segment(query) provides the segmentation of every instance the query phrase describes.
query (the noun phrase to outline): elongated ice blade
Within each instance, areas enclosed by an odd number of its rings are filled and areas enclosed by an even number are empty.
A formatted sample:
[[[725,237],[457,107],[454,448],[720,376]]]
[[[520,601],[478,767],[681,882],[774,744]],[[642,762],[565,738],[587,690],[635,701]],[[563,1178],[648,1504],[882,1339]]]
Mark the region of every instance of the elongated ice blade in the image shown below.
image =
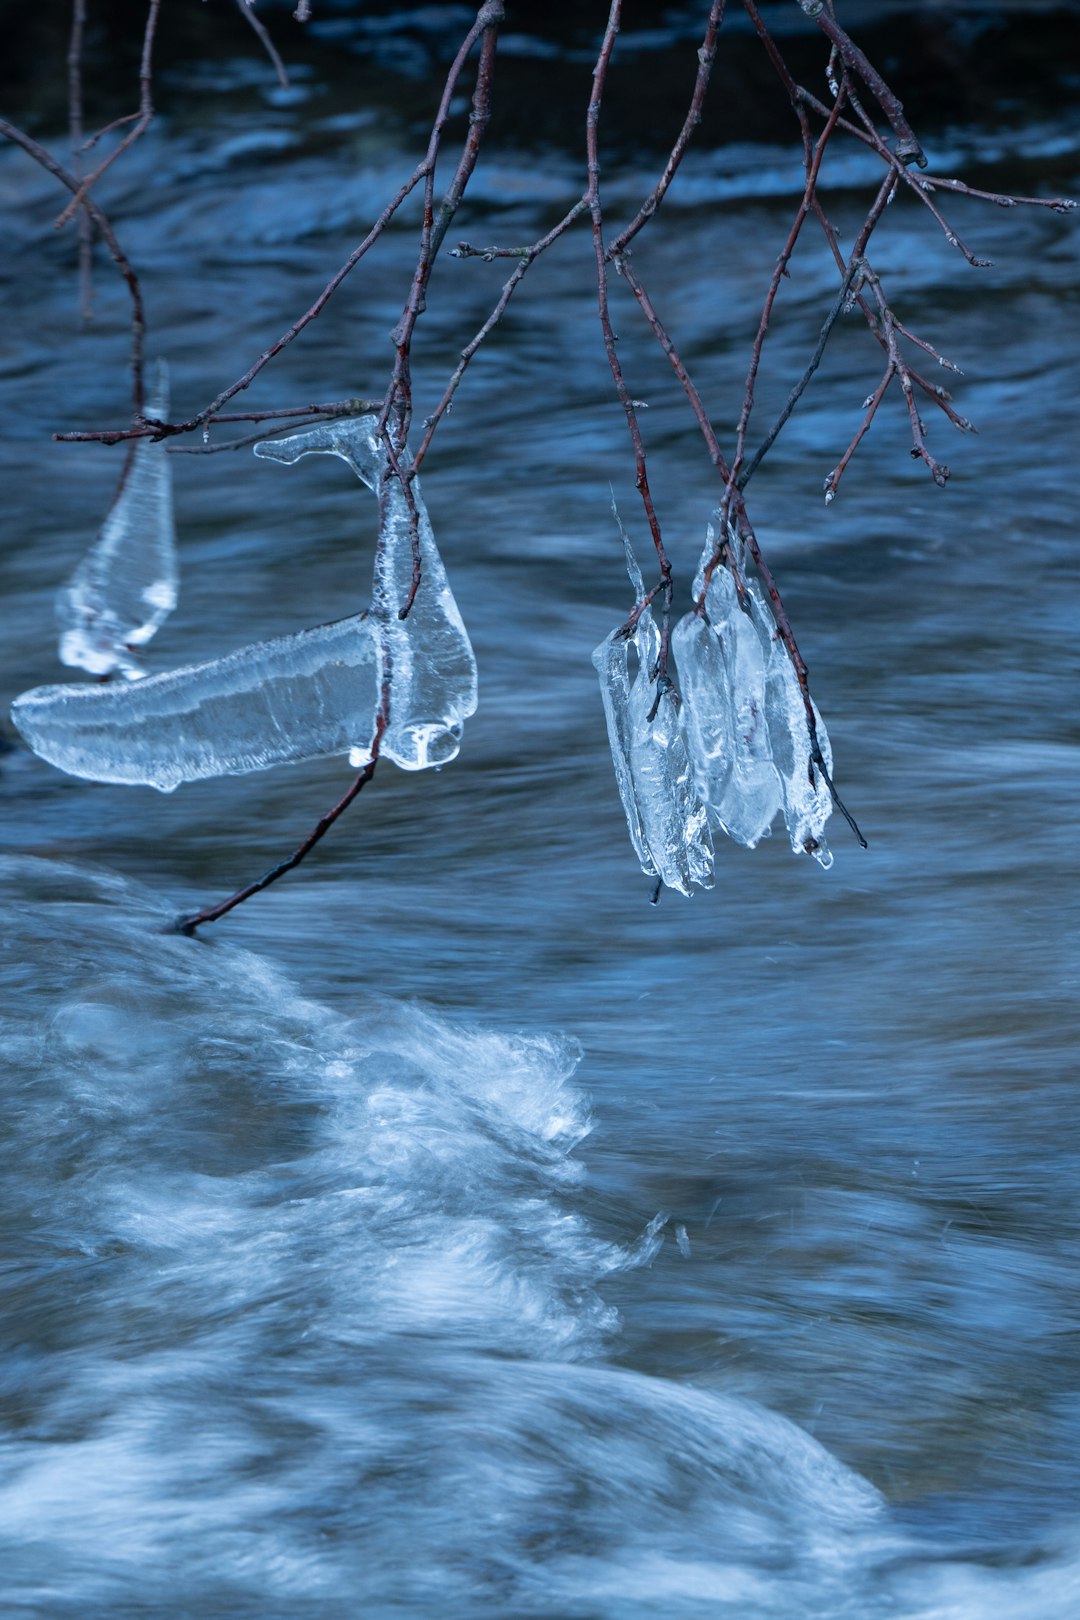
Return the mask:
[[[734,712],[729,675],[721,644],[711,623],[694,611],[676,623],[672,638],[683,702],[688,745],[698,791],[705,802],[719,802],[725,793],[734,765]]]
[[[338,420],[279,440],[263,441],[255,447],[257,455],[291,464],[308,453],[330,453],[344,459],[380,499],[380,524],[372,602],[380,633],[382,668],[389,681],[389,721],[380,750],[404,769],[415,770],[445,764],[458,754],[463,724],[477,707],[477,673],[474,655],[439,553],[418,479],[411,480],[411,501],[397,476],[387,469],[384,449],[376,433],[376,416]]]
[[[752,848],[768,833],[781,804],[781,791],[765,719],[765,676],[771,635],[755,609],[752,615],[743,610],[731,572],[721,565],[714,571],[704,598],[708,623],[691,613],[675,627],[674,642],[686,709],[686,729],[698,792],[707,803],[710,822],[726,831],[736,842]],[[711,530],[705,553],[711,558],[713,546]]]
[[[173,510],[171,462],[164,442],[134,439],[121,485],[98,536],[57,596],[56,610],[60,633],[59,655],[62,662],[102,676],[118,669],[131,679],[143,673],[133,653],[147,643],[176,605],[178,578]],[[169,407],[168,371],[163,361],[158,364],[146,415],[166,419]]]
[[[379,693],[377,635],[370,615],[358,616],[244,647],[219,659],[128,683],[53,685],[25,692],[14,703],[11,718],[36,754],[67,773],[98,781],[147,785],[169,792],[183,782],[262,770],[275,765],[351,751],[357,764],[370,760]]]
[[[694,886],[712,887],[713,852],[706,809],[697,792],[687,746],[681,710],[669,689],[658,694],[656,680],[649,680],[650,666],[642,659],[629,697],[630,766],[648,849],[663,884],[689,896]]]
[[[784,816],[793,851],[811,854],[825,869],[832,865],[833,857],[824,838],[824,828],[833,808],[830,792],[820,771],[812,762],[808,721],[801,688],[783,641],[774,640],[768,666],[766,690],[766,715],[773,753],[782,784]],[[816,706],[812,703],[819,746],[828,771],[832,773],[832,752],[826,728]]]
[[[631,639],[611,633],[591,655],[599,676],[616,778],[633,846],[643,872],[688,895],[694,886],[712,886],[712,848],[705,808],[695,788],[680,710],[669,690],[658,694],[654,673],[660,635],[648,611],[641,615]],[[630,652],[636,653],[637,669],[631,680]]]
[[[631,685],[629,665],[630,642],[612,631],[594,651],[591,658],[598,675],[616,778],[631,841],[643,872],[649,876],[658,876],[657,869],[648,846],[630,763],[631,729],[629,700]]]

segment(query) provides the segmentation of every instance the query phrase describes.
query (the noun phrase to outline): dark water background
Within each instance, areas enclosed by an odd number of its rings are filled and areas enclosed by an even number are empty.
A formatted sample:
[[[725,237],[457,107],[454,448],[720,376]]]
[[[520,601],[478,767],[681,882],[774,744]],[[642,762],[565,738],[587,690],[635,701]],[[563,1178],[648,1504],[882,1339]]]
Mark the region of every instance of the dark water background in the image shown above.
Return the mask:
[[[458,761],[436,776],[387,768],[302,870],[195,942],[161,933],[170,917],[255,875],[289,850],[349,780],[341,760],[158,794],[71,781],[16,748],[2,763],[5,1345],[0,1369],[0,1579],[5,1613],[25,1615],[375,1615],[1071,1617],[1080,1605],[1076,837],[1078,241],[1074,219],[957,201],[948,212],[992,270],[973,271],[901,196],[872,255],[902,318],[965,368],[955,392],[977,438],[929,418],[932,446],[954,469],[943,492],[911,461],[901,405],[889,402],[827,510],[820,493],[880,372],[860,316],[837,331],[818,379],[753,485],[752,514],[785,593],[868,852],[830,825],[837,861],[827,875],[775,838],[755,852],[722,848],[715,892],[652,907],[625,836],[588,652],[629,607],[608,485],[638,532],[632,461],[598,337],[584,230],[539,264],[469,376],[425,466],[425,495],[481,668],[481,703]],[[282,93],[232,15],[199,10],[163,38],[159,122],[100,192],[144,278],[154,353],[169,357],[177,415],[200,407],[308,304],[412,162],[467,8],[317,9],[312,39],[269,11],[295,82]],[[101,522],[118,452],[50,443],[52,430],[124,421],[126,295],[102,262],[93,330],[79,330],[70,239],[51,232],[59,194],[20,152],[3,152],[4,698],[57,677],[51,598]],[[368,599],[372,510],[345,468],[316,457],[288,470],[239,454],[175,459],[182,601],[153,648],[158,669],[352,611]],[[732,28],[717,111],[635,259],[727,439],[763,287],[796,202],[798,157],[746,29]],[[923,130],[933,171],[1043,195],[1078,191],[1076,8],[919,7],[849,8]],[[578,131],[599,19],[513,17],[492,142],[453,233],[476,242],[531,241],[581,189]],[[413,209],[307,333],[249,392],[254,406],[381,392],[416,242]],[[687,6],[628,26],[613,90],[605,177],[613,220],[627,216],[680,117],[699,24]],[[685,596],[718,487],[668,367],[616,286],[622,359],[643,411],[653,489]],[[506,278],[506,265],[442,259],[417,344],[420,417]],[[768,346],[759,413],[768,422],[812,348],[835,274],[809,230]],[[64,21],[45,6],[26,19],[9,107],[46,138],[62,129]],[[100,34],[89,123],[128,110],[124,51]],[[837,152],[826,195],[850,240],[875,173]],[[816,85],[813,32],[796,14],[784,44]]]

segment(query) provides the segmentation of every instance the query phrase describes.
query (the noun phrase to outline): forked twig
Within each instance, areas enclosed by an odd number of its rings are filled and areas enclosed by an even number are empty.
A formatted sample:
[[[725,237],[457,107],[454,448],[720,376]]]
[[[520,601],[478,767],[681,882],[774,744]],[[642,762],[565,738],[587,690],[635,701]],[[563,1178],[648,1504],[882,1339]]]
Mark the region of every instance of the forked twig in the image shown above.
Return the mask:
[[[134,414],[141,417],[144,401],[143,364],[143,345],[145,329],[145,317],[139,280],[133,267],[121,248],[109,219],[92,198],[84,196],[82,204],[99,232],[128,288],[132,305],[131,334],[131,359]],[[72,192],[79,192],[80,182],[30,136],[4,119],[0,119],[0,134],[23,150]]]
[[[83,202],[90,189],[114,162],[144,133],[154,115],[152,95],[152,53],[161,0],[150,0],[144,36],[139,76],[140,92],[140,107],[131,130],[108,156],[87,176],[80,182],[72,199],[55,221],[55,226],[58,230],[70,219]]]

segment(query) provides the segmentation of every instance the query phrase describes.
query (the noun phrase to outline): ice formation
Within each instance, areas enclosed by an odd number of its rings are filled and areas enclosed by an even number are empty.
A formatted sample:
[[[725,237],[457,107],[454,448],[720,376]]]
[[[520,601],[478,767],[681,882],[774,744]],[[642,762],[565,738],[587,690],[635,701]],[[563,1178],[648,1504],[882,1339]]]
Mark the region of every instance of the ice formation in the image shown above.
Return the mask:
[[[121,486],[96,539],[57,596],[56,611],[60,632],[59,655],[62,662],[102,677],[117,670],[132,680],[144,673],[133,652],[147,643],[176,605],[178,581],[173,513],[171,463],[164,443],[144,438],[133,441]],[[168,370],[163,361],[158,363],[146,415],[164,420],[169,410]]]
[[[825,868],[833,862],[823,834],[833,801],[821,769],[813,764],[807,716],[799,683],[771,611],[756,581],[746,577],[741,597],[730,568],[718,566],[705,586],[705,572],[716,550],[716,531],[710,526],[694,589],[705,610],[688,613],[675,627],[672,639],[682,703],[665,691],[658,701],[655,673],[661,639],[648,609],[642,612],[630,637],[611,633],[592,655],[600,680],[617,780],[632,841],[644,871],[687,894],[692,884],[710,886],[712,867],[711,829],[719,829],[749,848],[768,835],[777,813],[782,810],[793,850],[812,854]],[[831,773],[832,757],[826,729],[815,706],[813,710],[822,758]],[[624,532],[630,576],[640,605],[644,595],[641,581]],[[631,680],[631,651],[637,654],[637,673]]]
[[[290,465],[309,453],[337,454],[380,499],[380,532],[371,605],[378,628],[382,672],[389,680],[389,723],[379,750],[407,771],[445,764],[458,754],[463,724],[477,707],[477,674],[474,654],[438,552],[418,478],[411,483],[420,574],[419,584],[409,607],[414,575],[414,533],[409,499],[398,477],[387,472],[384,451],[376,431],[376,416],[336,420],[281,439],[261,441],[255,448],[255,454]]]
[[[644,873],[689,896],[694,886],[712,887],[713,852],[705,808],[695,788],[681,705],[670,687],[661,688],[656,672],[661,637],[649,608],[642,609],[630,637],[614,631],[595,649],[592,658],[599,677],[616,777],[632,842]],[[644,595],[639,571],[627,543],[627,566],[640,605]],[[636,657],[636,671],[631,675],[631,654]]]
[[[448,762],[458,753],[464,720],[477,704],[476,662],[438,553],[417,481],[412,487],[420,572],[414,598],[413,512],[399,479],[384,476],[384,456],[373,416],[329,422],[309,431],[256,445],[256,453],[288,464],[313,451],[340,455],[380,499],[381,523],[371,610],[347,619],[238,649],[218,659],[140,680],[135,684],[54,685],[24,693],[14,704],[11,717],[36,753],[65,772],[94,780],[149,785],[169,792],[184,781],[253,771],[324,755],[347,753],[354,768],[371,760],[377,712],[387,689],[389,720],[379,751],[411,771]],[[133,464],[125,489],[131,501],[119,543],[94,547],[111,565],[94,578],[113,580],[110,614],[99,611],[92,640],[84,628],[80,647],[96,648],[95,674],[127,667],[125,648],[150,636],[165,613],[141,626],[120,628],[120,584],[130,588],[137,549],[127,546],[135,511],[143,510],[167,473],[153,475],[141,459]]]
[[[766,715],[773,756],[780,775],[785,820],[793,851],[810,853],[826,869],[832,865],[833,857],[824,838],[824,826],[833,809],[831,794],[819,767],[812,762],[806,713],[801,688],[783,643],[777,638],[770,657],[766,685]],[[826,768],[831,776],[833,761],[827,730],[816,705],[812,703],[818,743]]]
[[[186,781],[240,774],[315,757],[354,751],[357,764],[369,761],[379,694],[377,639],[371,615],[365,614],[240,648],[219,659],[143,679],[134,684],[102,683],[45,686],[22,694],[12,707],[12,719],[37,755],[70,774],[105,782],[149,785],[167,793]]]

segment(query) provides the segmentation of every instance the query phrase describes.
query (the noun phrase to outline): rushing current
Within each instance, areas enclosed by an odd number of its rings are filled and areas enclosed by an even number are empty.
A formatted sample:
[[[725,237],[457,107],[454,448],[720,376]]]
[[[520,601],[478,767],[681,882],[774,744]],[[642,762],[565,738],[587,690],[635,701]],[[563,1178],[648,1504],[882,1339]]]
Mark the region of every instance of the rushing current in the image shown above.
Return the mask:
[[[423,464],[423,496],[478,668],[478,704],[443,770],[397,771],[388,762],[300,869],[192,940],[173,920],[253,879],[290,853],[353,778],[345,755],[190,782],[177,794],[63,775],[6,730],[0,764],[0,1229],[0,1613],[30,1620],[716,1620],[1072,1620],[1080,1607],[1080,1127],[1077,1108],[1076,699],[1080,239],[1074,218],[946,199],[962,239],[995,267],[976,271],[899,195],[873,260],[903,320],[964,369],[946,379],[977,437],[928,416],[929,443],[953,470],[942,491],[912,459],[903,401],[888,399],[827,507],[822,485],[856,430],[882,361],[860,318],[842,318],[807,395],[746,492],[828,726],[838,788],[870,845],[830,818],[831,870],[792,854],[785,822],[820,833],[821,799],[775,807],[774,833],[751,850],[713,827],[713,888],[654,894],[628,838],[591,652],[634,608],[610,511],[612,488],[639,560],[649,554],[631,447],[603,354],[587,221],[536,264],[464,380]],[[458,10],[315,7],[310,37],[268,6],[293,77],[284,93],[243,29],[200,7],[193,36],[161,42],[160,120],[99,184],[147,299],[149,355],[169,355],[172,411],[194,414],[305,310],[421,154]],[[102,532],[124,451],[53,443],[52,432],[127,420],[127,292],[104,258],[95,264],[95,324],[80,327],[72,230],[51,230],[63,197],[23,153],[4,149],[3,701],[61,683],[53,602]],[[369,611],[379,505],[342,465],[313,454],[284,469],[246,449],[170,456],[182,592],[146,651],[149,679],[100,685],[100,707],[187,670]],[[750,34],[733,28],[721,89],[756,88],[744,121],[706,120],[681,176],[633,259],[728,444],[763,292],[801,194],[787,100],[763,123],[769,85]],[[1057,74],[1071,37],[1012,20],[1007,81],[994,75],[995,32],[926,21],[864,39],[895,79],[938,173],[961,172],[984,188],[1063,194],[1080,186],[1080,144]],[[592,34],[533,35],[508,22],[497,119],[448,247],[534,241],[580,193]],[[412,274],[421,213],[413,206],[307,330],[241,397],[255,408],[381,395]],[[612,277],[614,314],[675,580],[678,624],[721,492],[694,422],[624,283]],[[605,195],[620,222],[661,167],[697,62],[681,10],[642,36],[629,15],[601,136]],[[513,264],[442,255],[416,332],[412,442]],[[760,372],[760,434],[806,365],[836,281],[829,256],[809,237],[781,288]],[[859,153],[825,170],[830,210],[850,241],[876,179]],[[62,152],[65,78],[60,57],[19,114]],[[130,113],[136,69],[102,59],[88,120]],[[653,653],[660,606],[624,665],[627,691]],[[794,713],[759,637],[766,710]],[[768,733],[782,793],[803,739]],[[693,749],[720,758],[729,721],[718,710]],[[918,62],[952,86],[919,96]]]

